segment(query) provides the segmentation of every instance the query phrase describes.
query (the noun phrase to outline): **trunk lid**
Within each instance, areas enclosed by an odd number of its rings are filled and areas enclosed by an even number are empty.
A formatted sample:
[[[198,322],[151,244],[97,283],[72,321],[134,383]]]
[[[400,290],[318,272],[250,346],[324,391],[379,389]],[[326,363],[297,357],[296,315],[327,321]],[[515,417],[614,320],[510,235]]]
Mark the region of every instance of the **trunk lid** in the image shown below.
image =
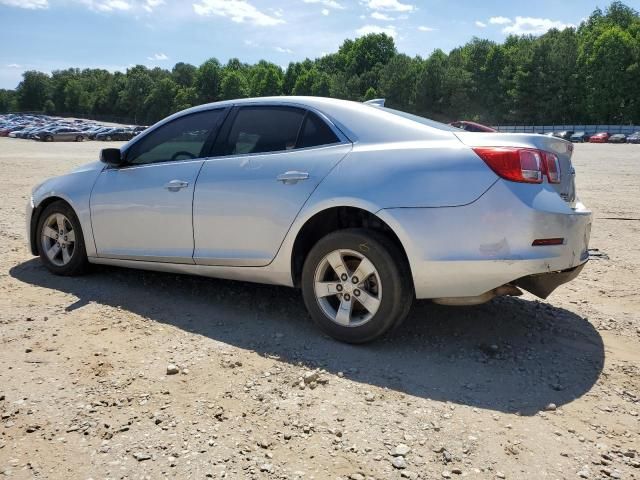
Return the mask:
[[[559,184],[547,184],[559,193],[559,195],[574,209],[576,204],[575,173],[571,160],[574,147],[572,143],[562,139],[543,135],[532,134],[493,133],[457,132],[455,134],[461,142],[470,147],[511,147],[534,148],[556,154],[560,162],[561,180]]]

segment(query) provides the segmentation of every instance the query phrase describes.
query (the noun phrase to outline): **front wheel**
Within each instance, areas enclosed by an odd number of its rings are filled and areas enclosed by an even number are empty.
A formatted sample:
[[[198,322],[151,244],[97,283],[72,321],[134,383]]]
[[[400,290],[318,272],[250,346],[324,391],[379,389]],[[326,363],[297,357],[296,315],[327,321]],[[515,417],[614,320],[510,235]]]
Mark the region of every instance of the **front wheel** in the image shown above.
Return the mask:
[[[349,343],[365,343],[380,337],[392,327],[401,323],[409,312],[414,296],[409,270],[404,256],[396,245],[386,237],[374,231],[363,229],[348,229],[332,233],[321,239],[312,249],[305,261],[302,277],[302,290],[305,303],[314,322],[326,333],[338,340]]]
[[[66,276],[72,276],[84,273],[88,267],[88,263],[82,231],[79,221],[72,208],[64,202],[56,201],[45,208],[40,217],[37,228],[38,249],[42,262],[54,274]]]

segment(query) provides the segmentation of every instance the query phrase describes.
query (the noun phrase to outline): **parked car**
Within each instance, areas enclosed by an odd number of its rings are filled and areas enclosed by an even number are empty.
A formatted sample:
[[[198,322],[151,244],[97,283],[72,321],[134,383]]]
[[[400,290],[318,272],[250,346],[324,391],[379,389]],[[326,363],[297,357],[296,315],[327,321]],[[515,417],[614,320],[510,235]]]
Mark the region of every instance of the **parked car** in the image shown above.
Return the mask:
[[[583,131],[579,132],[577,132],[571,135],[569,139],[572,142],[577,143],[581,143],[588,142],[590,138],[590,135]]]
[[[132,130],[132,132],[136,135],[142,132],[148,128],[150,127],[146,126],[135,126]]]
[[[79,142],[83,141],[87,138],[83,133],[76,129],[71,127],[59,127],[54,129],[41,131],[36,134],[34,138],[45,142],[62,141],[74,141]]]
[[[475,122],[467,121],[457,121],[449,124],[454,127],[467,131],[472,132],[496,132],[498,131],[492,128]]]
[[[92,140],[95,140],[96,135],[97,135],[104,132],[109,131],[114,129],[114,127],[110,127],[98,126],[88,132],[88,138]]]
[[[16,138],[25,138],[40,140],[46,139],[40,133],[57,131],[62,128],[68,128],[83,135],[83,139],[92,138],[95,134],[116,129],[127,131],[125,132],[142,131],[147,127],[139,126],[124,127],[108,126],[102,125],[92,120],[76,119],[72,119],[42,115],[20,114],[0,114],[0,136],[10,136]],[[129,139],[135,134],[127,133],[119,137],[119,139]]]
[[[614,134],[609,137],[608,142],[611,143],[627,143],[627,136],[623,134]]]
[[[415,297],[449,305],[471,305],[485,302],[498,295],[520,295],[520,287],[544,299],[560,285],[577,277],[587,260],[591,213],[577,198],[571,164],[572,144],[561,139],[531,134],[473,133],[392,109],[335,99],[311,97],[278,97],[218,102],[179,112],[149,128],[121,148],[102,149],[101,160],[40,184],[33,190],[26,214],[31,250],[54,275],[78,275],[95,263],[300,287],[310,315],[322,330],[341,341],[359,343],[376,339],[405,318]]]
[[[562,131],[558,132],[554,132],[552,135],[555,137],[560,138],[567,140],[569,140],[573,134],[575,132],[571,131]]]
[[[607,143],[608,140],[610,135],[608,132],[602,132],[594,134],[590,137],[589,142],[592,143]]]
[[[640,143],[640,131],[639,131],[632,134],[627,137],[627,142],[630,143],[636,144]]]
[[[102,132],[95,135],[95,140],[109,141],[116,140],[130,140],[135,136],[131,130],[120,128],[113,128],[113,129]]]

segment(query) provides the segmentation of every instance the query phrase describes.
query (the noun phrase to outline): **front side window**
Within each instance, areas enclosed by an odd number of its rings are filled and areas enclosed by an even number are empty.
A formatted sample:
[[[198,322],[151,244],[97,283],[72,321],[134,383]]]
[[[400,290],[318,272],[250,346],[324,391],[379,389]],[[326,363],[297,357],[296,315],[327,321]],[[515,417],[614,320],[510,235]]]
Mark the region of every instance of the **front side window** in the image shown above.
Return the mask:
[[[251,154],[295,149],[297,140],[305,113],[303,109],[288,107],[243,107],[238,112],[223,149],[223,155]]]
[[[127,164],[137,165],[200,158],[206,153],[203,149],[207,141],[223,119],[224,109],[216,109],[191,114],[172,121],[160,127],[134,144],[127,153]]]

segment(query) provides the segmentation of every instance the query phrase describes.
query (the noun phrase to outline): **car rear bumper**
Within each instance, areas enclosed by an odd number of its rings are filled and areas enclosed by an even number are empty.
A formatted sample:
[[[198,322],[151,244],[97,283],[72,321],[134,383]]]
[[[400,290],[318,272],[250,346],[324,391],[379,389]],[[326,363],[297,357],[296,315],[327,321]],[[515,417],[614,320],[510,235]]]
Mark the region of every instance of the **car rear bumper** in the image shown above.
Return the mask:
[[[579,203],[574,210],[547,184],[538,187],[499,180],[477,201],[462,207],[388,209],[378,212],[379,216],[393,228],[405,248],[412,272],[417,298],[465,297],[478,296],[503,285],[529,278],[520,282],[523,289],[531,286],[533,294],[546,298],[558,285],[575,278],[566,272],[587,263],[592,213]],[[531,246],[535,239],[564,238],[562,245],[544,246]],[[542,274],[551,275],[546,277],[534,277]]]

